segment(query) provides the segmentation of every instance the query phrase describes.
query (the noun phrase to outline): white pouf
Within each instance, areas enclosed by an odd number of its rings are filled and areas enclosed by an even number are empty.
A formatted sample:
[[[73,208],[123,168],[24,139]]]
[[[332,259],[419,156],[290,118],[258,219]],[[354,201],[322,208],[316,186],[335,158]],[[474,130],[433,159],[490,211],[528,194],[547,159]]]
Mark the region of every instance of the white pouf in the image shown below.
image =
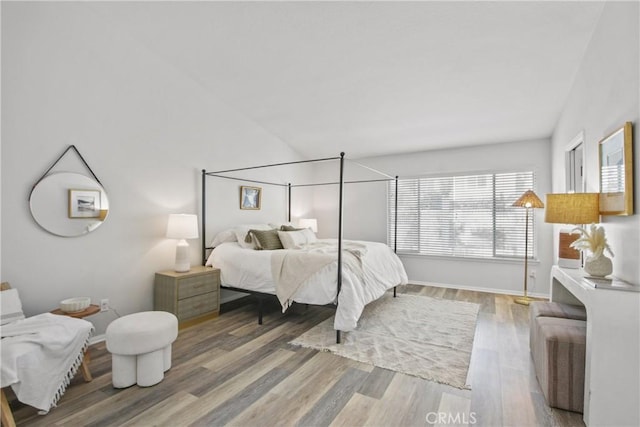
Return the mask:
[[[151,311],[131,314],[117,319],[108,325],[106,332],[106,348],[112,355],[112,383],[115,388],[125,388],[135,384],[145,387],[157,384],[164,378],[164,374],[171,366],[171,344],[177,338],[178,330],[178,321],[175,315],[161,311]]]

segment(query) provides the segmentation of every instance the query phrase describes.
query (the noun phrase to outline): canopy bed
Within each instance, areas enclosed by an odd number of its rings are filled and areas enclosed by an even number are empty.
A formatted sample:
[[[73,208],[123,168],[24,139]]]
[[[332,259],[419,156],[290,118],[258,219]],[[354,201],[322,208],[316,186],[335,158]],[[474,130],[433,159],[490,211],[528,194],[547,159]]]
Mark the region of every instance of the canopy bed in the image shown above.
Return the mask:
[[[366,304],[380,297],[389,289],[393,288],[396,296],[396,285],[407,283],[407,275],[396,253],[396,240],[393,251],[385,244],[375,242],[347,241],[343,240],[343,207],[344,185],[375,182],[394,182],[397,188],[398,179],[358,163],[353,162],[384,177],[376,179],[344,181],[345,153],[337,157],[278,163],[242,168],[208,172],[202,169],[202,254],[204,263],[221,269],[222,288],[257,295],[259,299],[259,324],[262,320],[261,296],[276,295],[285,311],[292,302],[319,305],[330,304],[336,308],[335,328],[337,344],[341,339],[341,330],[353,330],[362,311]],[[208,246],[207,231],[207,179],[213,177],[265,185],[281,187],[286,190],[288,224],[258,224],[242,226],[226,231],[228,239],[220,232],[214,242]],[[292,189],[298,187],[327,186],[338,185],[337,239],[317,239],[310,229],[296,229],[290,225],[291,216]],[[323,162],[339,161],[339,177],[337,181],[299,184],[274,182],[236,177],[228,174],[258,169],[298,164]],[[273,250],[254,250],[252,238],[258,246],[261,239],[268,243],[275,241],[275,245],[264,248]]]

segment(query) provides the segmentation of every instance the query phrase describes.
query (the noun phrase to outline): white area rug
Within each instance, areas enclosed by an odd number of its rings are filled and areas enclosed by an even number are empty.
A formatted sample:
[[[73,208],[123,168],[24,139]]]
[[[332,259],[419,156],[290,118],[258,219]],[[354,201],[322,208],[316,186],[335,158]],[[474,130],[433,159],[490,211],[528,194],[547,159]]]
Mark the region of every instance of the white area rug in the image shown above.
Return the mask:
[[[401,294],[395,299],[389,293],[366,307],[355,331],[342,333],[342,344],[335,344],[336,333],[333,327],[333,317],[324,321],[293,340],[291,344],[331,352],[337,355],[376,366],[464,389],[470,388],[466,381],[475,332],[479,306],[472,303]]]

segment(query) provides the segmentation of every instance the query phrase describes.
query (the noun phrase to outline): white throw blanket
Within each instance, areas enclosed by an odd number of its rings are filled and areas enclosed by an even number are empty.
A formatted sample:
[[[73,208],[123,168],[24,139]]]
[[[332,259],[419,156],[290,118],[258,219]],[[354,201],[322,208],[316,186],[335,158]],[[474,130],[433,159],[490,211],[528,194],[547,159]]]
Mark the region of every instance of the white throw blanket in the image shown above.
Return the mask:
[[[406,284],[408,280],[403,264],[395,253],[385,243],[361,241],[343,241],[345,248],[343,252],[344,267],[342,273],[342,285],[336,309],[335,328],[342,331],[350,331],[357,327],[358,320],[366,304],[382,296],[386,290],[398,285]],[[272,254],[279,251],[283,257],[285,250],[276,251],[244,249],[236,242],[228,242],[220,245],[213,250],[206,264],[221,269],[221,281],[224,286],[234,287],[267,294],[278,294],[275,276],[280,275],[281,266],[274,268]],[[321,305],[335,303],[337,294],[337,248],[335,239],[320,239],[309,246],[310,250],[315,250],[334,255],[333,261],[315,273],[311,274],[307,280],[303,282],[292,296],[280,295],[281,301],[289,299],[302,303]],[[348,265],[349,259],[353,260],[353,266]]]
[[[45,413],[55,406],[78,369],[82,362],[89,338],[93,330],[93,325],[87,321],[66,316],[45,313],[2,326],[0,383],[2,387],[11,386],[19,401],[34,407]]]
[[[282,306],[282,312],[286,311],[293,302],[293,298],[300,287],[313,275],[329,264],[337,260],[338,247],[334,242],[318,241],[305,245],[302,249],[274,251],[271,256],[271,269],[276,289],[276,294]],[[366,246],[356,242],[343,242],[343,262],[345,267],[349,269],[362,279],[362,267],[361,258],[367,251]]]

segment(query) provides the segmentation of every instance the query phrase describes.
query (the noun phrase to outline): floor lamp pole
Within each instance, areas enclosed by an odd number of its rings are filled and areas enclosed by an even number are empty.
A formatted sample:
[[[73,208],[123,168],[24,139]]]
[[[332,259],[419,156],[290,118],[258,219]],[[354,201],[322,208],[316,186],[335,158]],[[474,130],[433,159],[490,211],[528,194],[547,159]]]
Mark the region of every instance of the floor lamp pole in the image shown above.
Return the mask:
[[[515,301],[516,303],[524,305],[529,305],[531,300],[527,294],[527,281],[528,259],[528,227],[529,207],[525,207],[525,243],[524,266],[524,296],[521,298],[516,298]]]
[[[528,246],[528,233],[529,209],[536,208],[544,208],[544,204],[532,190],[528,190],[510,206],[517,207],[525,207],[525,242],[524,265],[524,296],[520,298],[515,298],[516,303],[528,306],[531,300],[527,294]]]

